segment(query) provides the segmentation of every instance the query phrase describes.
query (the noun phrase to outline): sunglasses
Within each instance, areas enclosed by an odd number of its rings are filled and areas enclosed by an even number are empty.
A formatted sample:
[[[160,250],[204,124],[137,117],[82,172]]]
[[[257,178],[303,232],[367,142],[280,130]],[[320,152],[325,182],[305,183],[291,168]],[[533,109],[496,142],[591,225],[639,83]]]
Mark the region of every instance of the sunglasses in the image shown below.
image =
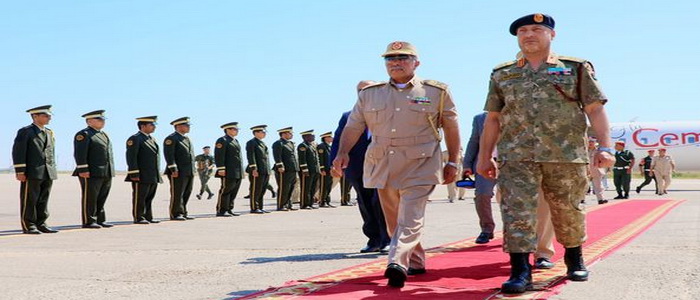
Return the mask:
[[[410,55],[396,55],[392,56],[386,56],[384,57],[385,61],[405,61],[410,59],[413,57]]]

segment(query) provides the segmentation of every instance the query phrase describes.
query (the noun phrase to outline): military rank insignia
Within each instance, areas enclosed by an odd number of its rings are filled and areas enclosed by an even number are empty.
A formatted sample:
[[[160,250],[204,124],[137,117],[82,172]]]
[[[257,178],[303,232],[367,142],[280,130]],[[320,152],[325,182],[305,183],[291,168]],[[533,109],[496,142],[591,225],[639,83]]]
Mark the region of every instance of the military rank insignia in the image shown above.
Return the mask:
[[[81,141],[82,141],[86,138],[82,135],[77,135],[76,137],[76,141],[80,142]]]
[[[134,144],[133,140],[128,140],[127,142],[127,146],[132,146]]]
[[[318,151],[319,153],[323,153],[325,151],[323,149],[319,149]]]
[[[171,145],[173,143],[172,140],[168,139],[165,141],[165,145]]]
[[[548,74],[551,75],[570,75],[572,74],[572,70],[573,69],[569,68],[551,67],[547,69]]]
[[[415,98],[411,98],[410,102],[414,104],[426,105],[430,105],[432,103],[430,98],[428,97],[413,97]]]
[[[299,150],[302,151],[306,151],[306,148],[304,147],[300,147]]]
[[[217,143],[216,146],[216,148],[220,149],[223,148],[223,144],[219,143]]]

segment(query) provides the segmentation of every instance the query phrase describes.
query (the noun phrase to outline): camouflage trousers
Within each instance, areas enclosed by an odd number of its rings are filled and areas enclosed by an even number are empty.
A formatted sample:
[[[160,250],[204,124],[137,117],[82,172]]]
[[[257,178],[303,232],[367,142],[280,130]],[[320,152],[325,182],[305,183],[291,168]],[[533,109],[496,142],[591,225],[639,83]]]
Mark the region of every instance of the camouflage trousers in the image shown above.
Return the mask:
[[[499,168],[498,189],[502,196],[501,211],[504,227],[504,241],[503,248],[505,252],[514,253],[531,253],[536,251],[537,241],[536,231],[537,221],[537,205],[539,193],[543,193],[545,201],[550,205],[551,219],[557,241],[567,248],[581,246],[586,241],[585,216],[585,210],[580,202],[584,199],[587,186],[586,164],[564,163],[542,163],[519,161],[504,161]]]

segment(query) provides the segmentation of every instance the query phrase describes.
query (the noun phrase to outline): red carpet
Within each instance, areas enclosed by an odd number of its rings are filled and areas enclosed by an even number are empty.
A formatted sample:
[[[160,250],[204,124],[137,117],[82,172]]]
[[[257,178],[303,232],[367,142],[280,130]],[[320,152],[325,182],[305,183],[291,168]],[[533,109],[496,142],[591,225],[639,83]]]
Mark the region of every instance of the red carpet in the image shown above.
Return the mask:
[[[243,299],[261,299],[266,298],[289,299],[403,299],[408,297],[416,299],[477,299],[510,298],[499,293],[500,284],[507,279],[509,272],[508,256],[501,251],[502,237],[498,232],[496,238],[486,245],[477,245],[473,243],[474,238],[430,249],[428,255],[427,264],[428,274],[410,277],[403,289],[388,288],[383,273],[387,259],[382,259],[366,264],[355,266],[304,280],[288,282],[285,286],[271,289],[244,297]],[[587,215],[588,239],[584,247],[584,258],[589,266],[618,249],[646,230],[681,201],[669,200],[631,200],[615,202],[607,205],[590,207]],[[559,244],[555,243],[557,253],[553,258],[556,268],[548,270],[538,270],[533,274],[536,290],[517,296],[516,299],[544,299],[556,293],[565,282],[562,277],[566,270],[562,257],[564,250]]]

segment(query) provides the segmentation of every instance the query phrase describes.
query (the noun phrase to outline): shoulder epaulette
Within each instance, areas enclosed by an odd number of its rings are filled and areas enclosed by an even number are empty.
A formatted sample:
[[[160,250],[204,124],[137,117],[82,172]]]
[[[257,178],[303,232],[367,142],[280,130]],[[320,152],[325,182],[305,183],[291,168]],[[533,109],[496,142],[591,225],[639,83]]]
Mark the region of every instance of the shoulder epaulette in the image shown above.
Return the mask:
[[[517,61],[518,60],[513,60],[511,61],[505,62],[498,65],[493,68],[493,71],[497,71],[498,70],[512,65],[516,63]]]
[[[360,90],[365,90],[371,88],[383,86],[387,84],[388,82],[386,81],[382,81],[384,82],[376,82],[365,87]]]
[[[566,61],[570,61],[580,63],[584,63],[587,61],[585,60],[580,58],[567,56],[558,56],[558,59],[561,60]]]
[[[436,87],[443,90],[447,90],[448,89],[448,85],[439,81],[433,80],[423,80],[423,84],[425,84],[431,86]]]

